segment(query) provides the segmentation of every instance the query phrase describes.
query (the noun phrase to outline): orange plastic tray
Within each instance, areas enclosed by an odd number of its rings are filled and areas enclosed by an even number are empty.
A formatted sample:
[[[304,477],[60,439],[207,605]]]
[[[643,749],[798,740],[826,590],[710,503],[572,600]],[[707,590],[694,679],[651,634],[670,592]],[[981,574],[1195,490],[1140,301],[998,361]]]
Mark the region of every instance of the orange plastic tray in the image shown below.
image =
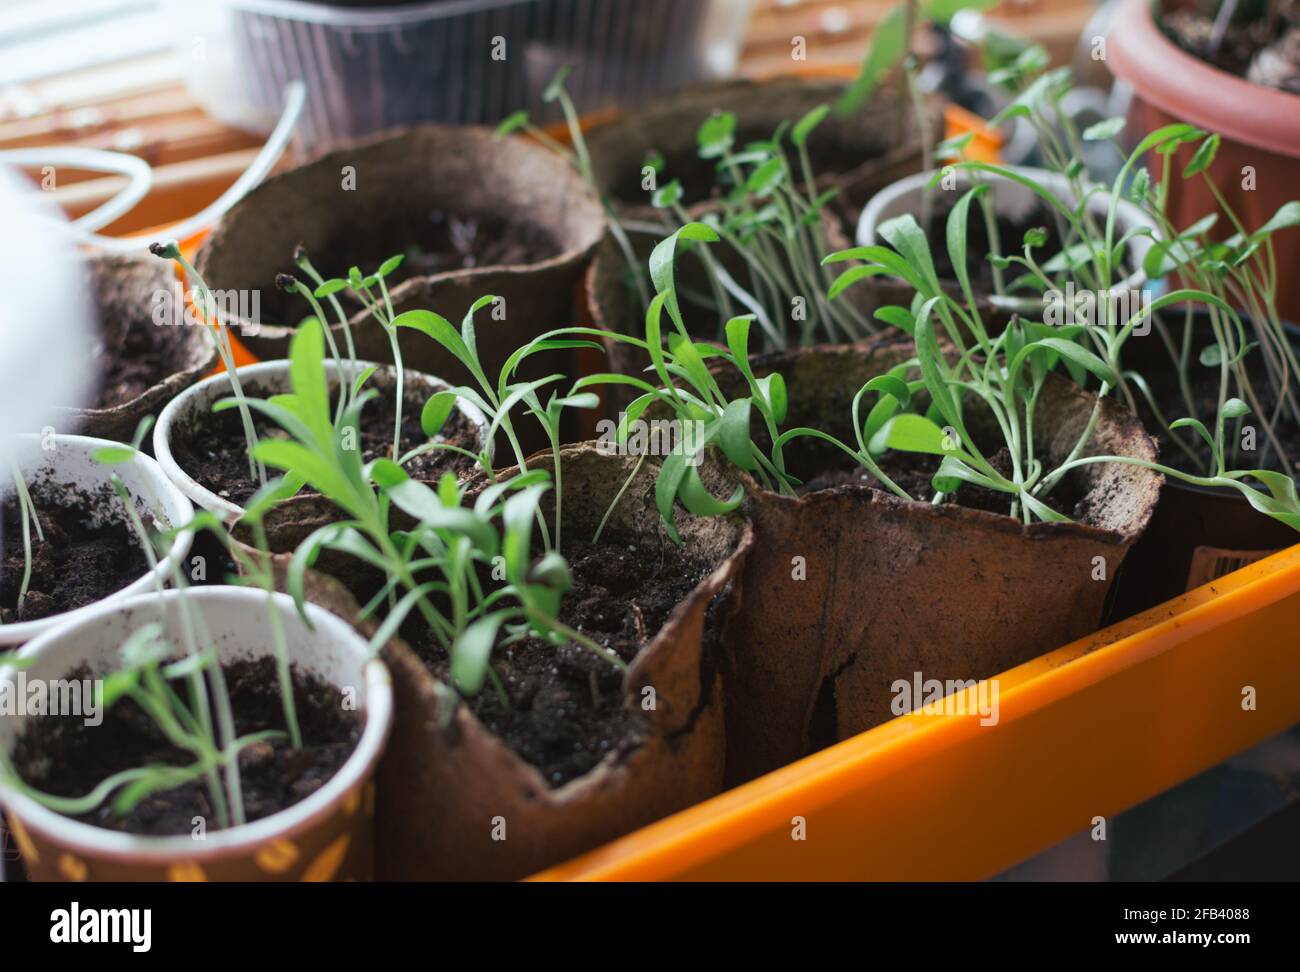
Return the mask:
[[[1205,770],[1300,721],[1300,551],[1299,544],[1117,625],[998,675],[1000,720],[982,727],[978,717],[908,714],[540,874],[532,880],[968,880],[987,878]],[[1247,688],[1255,689],[1256,708],[1242,706]],[[793,839],[801,818],[804,840]]]

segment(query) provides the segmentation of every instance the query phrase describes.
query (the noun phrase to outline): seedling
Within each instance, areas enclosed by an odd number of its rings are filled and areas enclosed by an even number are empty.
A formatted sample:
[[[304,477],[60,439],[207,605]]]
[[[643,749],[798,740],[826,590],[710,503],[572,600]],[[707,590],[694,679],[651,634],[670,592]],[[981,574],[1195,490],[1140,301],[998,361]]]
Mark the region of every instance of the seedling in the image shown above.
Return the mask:
[[[299,246],[295,253],[295,262],[317,283],[313,290],[289,274],[279,274],[275,280],[280,289],[303,296],[311,306],[315,320],[321,325],[325,341],[336,364],[339,388],[334,419],[336,426],[376,369],[372,367],[362,372],[356,360],[353,340],[347,316],[338,298],[338,293],[346,291],[362,304],[389,338],[395,373],[395,415],[391,459],[399,461],[404,402],[404,368],[402,354],[394,320],[396,316],[386,281],[401,265],[405,255],[398,254],[384,261],[374,273],[365,276],[356,266],[350,268],[347,278],[322,279],[308,258],[304,248]],[[329,300],[346,339],[349,366],[345,371],[339,351],[320,303],[323,298]]]
[[[542,426],[552,450],[556,482],[556,535],[554,550],[560,550],[562,488],[560,454],[560,422],[564,408],[595,408],[600,402],[594,394],[551,395],[543,405],[539,392],[566,377],[559,373],[528,381],[517,381],[514,374],[526,358],[538,352],[582,348],[602,348],[592,340],[544,336],[511,353],[492,382],[479,358],[474,315],[498,299],[488,294],[475,301],[464,316],[459,332],[444,318],[432,311],[416,310],[403,313],[393,321],[393,328],[409,328],[428,336],[454,356],[470,373],[478,387],[458,386],[431,396],[421,415],[422,428],[431,439],[437,435],[460,397],[476,405],[490,421],[483,452],[475,458],[491,480],[495,476],[491,459],[492,444],[499,430],[507,439],[521,473],[529,471],[511,412],[520,403]],[[552,548],[545,519],[538,517],[545,545]]]
[[[739,148],[735,145],[736,116],[721,112],[704,121],[697,133],[698,154],[716,166],[719,193],[716,209],[703,218],[744,270],[745,280],[737,280],[718,256],[703,248],[692,250],[689,239],[682,242],[702,260],[710,293],[680,292],[681,297],[704,308],[717,321],[716,338],[722,341],[724,322],[741,313],[751,313],[760,325],[763,348],[782,348],[825,340],[852,340],[874,332],[876,325],[850,305],[830,306],[821,295],[828,281],[818,261],[826,249],[823,227],[824,212],[837,190],[818,191],[806,142],[831,109],[820,105],[793,125],[782,125],[769,139]],[[664,214],[660,223],[623,221],[609,199],[602,196],[610,223],[644,311],[648,309],[652,292],[662,288],[646,274],[631,242],[630,233],[664,237],[692,220],[684,205],[683,187],[676,178],[652,190],[649,201]],[[497,127],[500,135],[523,129],[567,158],[598,192],[576,110],[564,86],[566,69],[549,84],[543,99],[562,104],[574,149],[567,149],[531,123],[526,112],[515,112]],[[662,175],[663,159],[646,160]],[[784,142],[788,133],[794,162]]]
[[[464,487],[449,473],[434,488],[410,478],[398,462],[383,458],[364,464],[354,450],[343,449],[330,418],[324,368],[324,343],[319,321],[309,320],[296,332],[290,347],[293,393],[248,403],[281,427],[290,437],[265,439],[255,446],[259,459],[309,485],[338,506],[347,517],[314,532],[293,552],[286,585],[301,608],[305,598],[305,574],[322,549],[338,550],[380,571],[386,579],[380,591],[361,609],[363,619],[385,610],[371,644],[376,648],[392,637],[415,610],[450,660],[453,687],[463,695],[476,695],[490,679],[504,701],[505,694],[489,664],[492,647],[529,637],[582,645],[621,669],[625,664],[614,654],[557,618],[560,598],[569,585],[567,566],[556,550],[549,551],[534,565],[531,558],[531,534],[549,476],[539,469],[484,487],[468,506]],[[504,560],[505,582],[487,591],[478,572],[499,556]],[[363,404],[376,393],[364,390],[343,415],[343,426],[356,427]],[[415,521],[409,529],[396,529],[389,520],[394,507]],[[435,317],[422,319],[435,333],[451,326]]]
[[[33,566],[33,554],[32,535],[34,531],[37,541],[44,543],[44,537],[37,512],[21,470],[16,463],[11,466],[11,476],[14,486],[16,500],[19,506],[24,552],[24,570],[16,604],[17,612],[21,614],[30,584]]]
[[[239,412],[247,445],[250,477],[261,485],[266,483],[265,469],[253,458],[252,449],[257,437],[251,415],[244,402],[245,397],[234,358],[233,349],[225,323],[218,318],[217,303],[202,277],[182,252],[176,241],[150,244],[150,252],[161,259],[172,260],[180,265],[188,280],[192,281],[192,291],[197,309],[203,320],[205,328],[216,348],[231,383],[235,399],[239,404]]]
[[[649,304],[649,292],[626,229],[616,208],[606,194],[601,192],[596,182],[589,153],[576,107],[566,87],[567,78],[573,69],[571,64],[560,68],[543,91],[542,100],[549,104],[559,104],[566,122],[571,148],[562,144],[532,122],[526,110],[515,111],[497,126],[497,137],[504,137],[517,131],[524,131],[568,161],[597,193],[605,211],[611,234],[632,272],[632,279],[640,300],[640,305],[643,309]]]

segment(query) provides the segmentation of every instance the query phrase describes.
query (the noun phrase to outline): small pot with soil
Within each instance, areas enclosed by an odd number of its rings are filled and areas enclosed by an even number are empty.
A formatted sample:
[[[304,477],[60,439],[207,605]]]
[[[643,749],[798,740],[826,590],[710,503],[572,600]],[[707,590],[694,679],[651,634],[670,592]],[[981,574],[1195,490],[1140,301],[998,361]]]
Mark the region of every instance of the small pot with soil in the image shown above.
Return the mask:
[[[538,334],[572,320],[574,287],[606,225],[603,208],[591,189],[562,157],[521,137],[497,138],[490,129],[428,125],[396,130],[338,150],[265,181],[227,212],[201,251],[197,267],[214,292],[257,294],[260,318],[253,322],[228,313],[223,318],[240,330],[240,340],[261,359],[285,358],[295,328],[306,312],[298,298],[275,289],[276,274],[291,268],[292,256],[301,245],[322,275],[344,277],[354,265],[368,273],[397,252],[406,257],[390,281],[395,313],[431,307],[449,320],[460,321],[476,299],[488,294],[502,298],[480,322],[484,364],[495,375],[506,355]],[[444,376],[455,385],[473,380],[454,357],[420,334],[404,333],[400,342],[406,367]],[[360,304],[340,293],[355,336],[357,357],[392,363],[389,336]],[[540,375],[559,370],[539,360]],[[342,326],[334,324],[338,345],[343,346]]]
[[[897,680],[980,680],[1098,629],[1114,575],[1153,512],[1162,477],[1143,468],[1113,463],[1082,466],[1065,476],[1050,502],[1073,522],[1024,522],[1007,514],[1005,500],[965,486],[935,505],[931,477],[937,460],[918,465],[910,453],[885,452],[880,466],[914,498],[900,500],[836,449],[812,439],[798,439],[784,448],[788,470],[803,483],[796,496],[778,495],[748,480],[745,510],[754,522],[756,540],[741,579],[747,605],[728,626],[723,674],[728,693],[728,781],[746,780],[890,719],[900,711],[895,704]],[[806,426],[852,442],[851,401],[865,382],[913,358],[914,342],[883,335],[860,345],[803,349],[751,359],[756,376],[781,372],[790,395],[786,427]],[[1078,441],[1096,404],[1095,395],[1064,379],[1049,375],[1036,405],[1036,443],[1044,461],[1058,463]],[[1084,455],[1106,454],[1155,460],[1155,444],[1128,411],[1105,398]],[[997,441],[997,431],[972,427],[973,435]]]
[[[921,222],[924,196],[935,200],[926,234],[930,240],[944,241],[946,220],[953,204],[974,184],[968,171],[954,170],[954,189],[927,188],[934,174],[921,173],[903,178],[877,193],[862,211],[855,238],[859,246],[879,244],[878,226],[888,220],[908,213]],[[1026,231],[1038,228],[1046,230],[1047,240],[1039,250],[1044,264],[1078,239],[1063,239],[1056,220],[1041,199],[1024,185],[993,173],[982,173],[982,180],[991,187],[993,207],[997,217],[998,253],[1020,253]],[[1043,294],[1035,289],[1027,297],[999,291],[995,269],[986,256],[995,250],[977,204],[972,209],[968,223],[967,252],[971,283],[980,312],[1003,323],[1015,312],[1033,319],[1043,319],[1045,303]],[[855,299],[870,312],[887,305],[909,306],[914,290],[902,280],[885,274],[863,282]],[[1150,235],[1131,237],[1126,248],[1124,277],[1110,289],[1122,294],[1141,292],[1148,281],[1142,263],[1154,240]],[[1007,171],[1028,178],[1073,207],[1075,197],[1066,177],[1054,171],[1029,167],[1006,167]],[[1140,207],[1122,198],[1117,205],[1115,240],[1139,226],[1155,231],[1154,224]],[[936,271],[946,292],[959,301],[963,299],[946,246],[932,247]],[[1099,225],[1104,225],[1111,198],[1107,191],[1092,193],[1085,210]],[[1018,274],[1008,269],[1008,281]]]
[[[1114,622],[1151,607],[1298,542],[1296,530],[1255,510],[1240,492],[1229,488],[1198,486],[1167,475],[1160,501],[1148,530],[1133,548],[1118,578],[1110,618]],[[1145,336],[1130,338],[1124,348],[1124,365],[1143,376],[1163,420],[1156,415],[1145,395],[1135,392],[1140,417],[1157,438],[1163,464],[1198,475],[1208,475],[1205,443],[1185,431],[1177,443],[1165,423],[1188,415],[1176,362],[1155,330]],[[1300,429],[1284,408],[1275,428],[1292,468],[1285,468],[1257,419],[1246,419],[1254,449],[1240,452],[1242,466],[1267,468],[1294,476],[1300,455]],[[1202,309],[1190,317],[1193,338],[1189,388],[1198,416],[1214,416],[1220,395],[1220,372],[1194,361],[1202,346],[1215,343],[1208,315]],[[1180,343],[1183,314],[1161,314],[1176,346]],[[1300,355],[1300,331],[1292,324],[1283,325],[1295,352]],[[1267,412],[1275,409],[1276,400],[1260,402]],[[1256,352],[1246,359],[1252,367],[1260,366]]]
[[[319,608],[307,606],[308,627],[290,598],[245,588],[209,587],[136,597],[116,605],[100,605],[81,618],[33,641],[19,654],[19,665],[0,669],[0,684],[11,690],[40,678],[100,693],[90,715],[22,712],[0,718],[0,751],[11,773],[0,771],[0,795],[30,878],[53,881],[316,881],[370,878],[373,864],[373,775],[392,721],[392,692],[387,670],[350,627]],[[215,656],[202,677],[215,711],[218,697],[227,701],[238,748],[239,798],[201,773],[175,783],[196,757],[159,729],[139,680],[129,692],[109,697],[120,686],[127,645],[147,625],[159,623],[159,644],[179,645],[196,617]],[[136,779],[159,771],[177,774],[144,794],[130,792]],[[267,633],[275,627],[272,610],[285,637],[283,667]],[[293,700],[291,711],[282,700],[279,673],[287,669]],[[79,799],[111,779],[115,782],[98,802]],[[153,669],[154,678],[185,679],[173,667]],[[286,729],[289,710],[301,739],[294,746]],[[219,693],[211,669],[221,672]]]
[[[68,429],[87,436],[129,442],[140,422],[216,367],[218,358],[213,340],[200,326],[187,326],[182,289],[169,269],[151,257],[101,254],[91,261],[92,292],[99,310],[100,333],[92,366],[96,369],[96,396],[89,407],[61,409],[61,416]],[[161,320],[161,309],[171,311]]]
[[[233,395],[229,375],[220,373],[202,381],[171,401],[161,414],[153,433],[153,450],[166,474],[187,497],[231,523],[243,516],[243,506],[261,486],[249,469],[247,442],[237,409],[214,414],[212,405]],[[379,389],[380,395],[364,407],[358,446],[365,461],[391,453],[395,421],[396,382],[394,369],[386,365],[374,373],[365,387]],[[421,426],[421,410],[432,395],[448,389],[447,382],[409,369],[404,376],[401,450],[402,455],[428,443]],[[486,418],[472,403],[459,399],[437,440],[478,454],[483,450],[487,431]],[[290,389],[289,361],[269,361],[237,369],[246,398],[266,398]],[[414,479],[437,480],[446,470],[468,475],[476,465],[467,457],[448,450],[433,450],[411,460],[406,467]],[[331,504],[307,490],[285,502],[306,517],[333,512]],[[279,430],[277,425],[254,415],[253,424],[259,438]],[[326,376],[337,395],[337,364],[327,360],[324,365]],[[372,366],[372,362],[357,361],[357,376]],[[352,374],[352,362],[344,362],[344,369]]]
[[[491,663],[500,687],[462,698],[450,688],[447,657],[422,628],[407,624],[383,652],[394,674],[397,713],[393,739],[379,774],[378,871],[381,880],[514,880],[566,859],[720,792],[723,775],[723,686],[717,672],[717,646],[738,602],[737,578],[752,543],[751,527],[739,517],[680,517],[677,524],[686,546],[678,548],[664,533],[654,498],[654,465],[625,456],[603,455],[590,443],[562,449],[564,553],[574,581],[559,608],[559,619],[620,656],[626,672],[575,643],[557,646],[532,637],[494,650]],[[315,600],[343,617],[356,618],[355,583],[324,578]],[[551,469],[549,453],[528,459],[529,469]],[[597,541],[593,541],[605,512],[627,483]],[[502,483],[514,474],[510,469],[496,475]],[[552,530],[554,509],[543,504]]]
[[[145,529],[167,530],[184,525],[193,517],[193,507],[185,495],[170,482],[157,462],[139,452],[126,462],[110,466],[96,461],[96,452],[118,445],[106,440],[71,435],[43,436],[23,436],[18,467],[40,530],[39,534],[28,519],[31,559],[29,577],[24,539],[24,506],[13,479],[8,477],[0,491],[4,519],[0,523],[0,646],[20,645],[52,628],[81,618],[101,605],[147,591],[164,582],[173,565],[180,563],[191,547],[192,535],[180,532],[165,556],[152,569],[110,477],[119,476]]]
[[[736,145],[769,139],[782,123],[793,123],[818,106],[835,102],[847,91],[846,81],[788,76],[759,81],[739,80],[697,86],[624,113],[614,121],[594,128],[587,137],[596,184],[625,211],[648,209],[648,194],[642,187],[646,161],[657,155],[664,159],[663,179],[681,179],[687,206],[708,200],[717,189],[713,163],[699,157],[696,133],[714,112],[732,112],[737,119]],[[912,111],[899,112],[898,88],[885,84],[864,108],[844,117],[832,114],[823,121],[808,145],[820,188],[841,190],[833,206],[849,231],[857,213],[876,190],[921,167],[921,148]]]

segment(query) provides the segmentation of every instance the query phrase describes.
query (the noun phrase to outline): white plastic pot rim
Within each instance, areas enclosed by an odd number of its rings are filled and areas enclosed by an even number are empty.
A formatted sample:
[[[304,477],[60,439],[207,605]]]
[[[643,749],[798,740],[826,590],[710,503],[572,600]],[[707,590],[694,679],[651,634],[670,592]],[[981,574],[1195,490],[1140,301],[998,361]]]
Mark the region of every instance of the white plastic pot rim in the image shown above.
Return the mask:
[[[0,625],[0,646],[18,645],[37,637],[57,626],[78,622],[102,606],[117,603],[159,585],[165,585],[173,567],[178,566],[189,551],[194,535],[188,530],[177,535],[166,555],[150,570],[121,589],[92,604],[45,618]],[[169,527],[181,526],[193,518],[193,504],[170,479],[158,462],[139,452],[129,462],[154,484],[161,504],[172,509],[153,509],[154,515]],[[120,443],[92,437],[60,434],[54,437],[53,457],[76,455],[86,462],[93,462],[93,454],[103,448],[120,447]],[[19,441],[28,445],[40,455],[46,454],[39,447],[43,437],[35,433],[18,436]],[[104,466],[104,484],[108,483],[113,467]],[[25,476],[30,470],[31,462],[21,463]]]
[[[241,506],[212,492],[203,486],[178,464],[171,448],[172,430],[176,423],[190,414],[191,410],[208,406],[230,394],[231,384],[228,373],[223,372],[204,379],[184,391],[166,405],[160,414],[153,430],[153,449],[158,462],[169,480],[194,503],[222,517],[226,523],[233,523],[243,516],[245,510]],[[241,382],[250,383],[259,379],[268,380],[287,389],[290,364],[286,359],[241,366],[236,370]],[[478,407],[462,398],[457,398],[456,408],[486,436],[488,420]],[[437,390],[447,390],[451,387],[441,378],[404,368],[407,381],[413,378]],[[394,366],[365,361],[356,361],[357,374],[370,367],[377,367],[381,373]],[[332,378],[337,368],[335,362],[327,360],[324,364],[327,376]],[[343,365],[346,372],[351,370],[352,365],[349,361]]]

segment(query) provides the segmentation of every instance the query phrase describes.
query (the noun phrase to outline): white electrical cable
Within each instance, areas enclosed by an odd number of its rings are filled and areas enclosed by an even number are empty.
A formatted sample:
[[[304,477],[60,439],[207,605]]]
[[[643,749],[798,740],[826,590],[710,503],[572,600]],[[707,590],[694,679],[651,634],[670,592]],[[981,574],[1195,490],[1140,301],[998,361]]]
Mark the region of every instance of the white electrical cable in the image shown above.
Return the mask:
[[[39,167],[51,166],[119,174],[130,180],[125,188],[102,206],[72,222],[72,226],[79,231],[92,232],[110,224],[130,210],[146,196],[152,186],[152,169],[145,160],[125,153],[78,147],[52,147],[48,148],[23,148],[0,151],[0,162],[16,166]]]
[[[127,252],[146,248],[154,240],[147,238],[122,238],[99,235],[94,231],[108,225],[134,207],[152,187],[152,171],[144,160],[128,154],[101,150],[57,147],[48,149],[30,148],[0,151],[0,162],[26,166],[61,165],[119,173],[132,180],[126,188],[107,203],[70,224],[58,223],[60,229],[75,236],[79,242],[92,243],[109,252]],[[302,81],[293,81],[285,87],[285,108],[275,128],[252,163],[218,199],[198,213],[169,228],[169,237],[184,239],[206,229],[267,176],[285,150],[305,104],[306,88]]]

